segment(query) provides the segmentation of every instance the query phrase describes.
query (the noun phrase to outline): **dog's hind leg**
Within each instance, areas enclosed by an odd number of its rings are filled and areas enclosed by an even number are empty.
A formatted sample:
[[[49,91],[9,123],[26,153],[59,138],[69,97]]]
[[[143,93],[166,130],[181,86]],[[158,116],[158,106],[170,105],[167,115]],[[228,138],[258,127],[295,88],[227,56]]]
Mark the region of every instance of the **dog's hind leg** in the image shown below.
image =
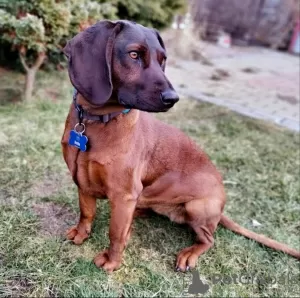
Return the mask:
[[[143,209],[139,208],[136,208],[133,215],[134,219],[137,218],[144,218],[148,217],[153,213],[150,208]]]
[[[204,253],[213,246],[214,241],[213,234],[220,220],[222,209],[222,200],[218,199],[210,198],[212,199],[196,199],[186,203],[185,205],[186,213],[186,221],[193,229],[196,233],[197,236],[196,243],[190,247],[188,247],[179,252],[177,256],[176,269],[178,271],[187,271],[195,267],[199,256]]]
[[[68,230],[66,236],[68,240],[72,240],[74,244],[81,245],[85,239],[86,240],[88,238],[91,231],[92,224],[95,217],[96,211],[96,198],[92,196],[88,195],[84,193],[79,189],[78,188],[79,198],[80,212],[80,216],[79,223],[75,226]]]

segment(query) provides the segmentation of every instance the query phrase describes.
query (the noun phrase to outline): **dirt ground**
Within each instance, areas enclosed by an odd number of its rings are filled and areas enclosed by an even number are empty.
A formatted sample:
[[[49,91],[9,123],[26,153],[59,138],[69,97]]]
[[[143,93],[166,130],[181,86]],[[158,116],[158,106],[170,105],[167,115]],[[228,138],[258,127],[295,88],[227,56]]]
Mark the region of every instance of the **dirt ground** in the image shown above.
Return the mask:
[[[282,124],[291,124],[286,126],[299,126],[300,108],[300,97],[299,92],[300,80],[299,76],[300,64],[299,56],[295,56],[288,53],[275,51],[261,47],[240,47],[234,46],[228,49],[219,46],[211,43],[199,42],[197,50],[204,54],[211,64],[193,60],[186,60],[182,58],[178,58],[172,54],[168,62],[167,74],[176,89],[179,93],[205,99],[212,102],[230,107],[236,107],[249,112],[259,113],[261,117]],[[175,46],[185,47],[185,40],[182,38]]]

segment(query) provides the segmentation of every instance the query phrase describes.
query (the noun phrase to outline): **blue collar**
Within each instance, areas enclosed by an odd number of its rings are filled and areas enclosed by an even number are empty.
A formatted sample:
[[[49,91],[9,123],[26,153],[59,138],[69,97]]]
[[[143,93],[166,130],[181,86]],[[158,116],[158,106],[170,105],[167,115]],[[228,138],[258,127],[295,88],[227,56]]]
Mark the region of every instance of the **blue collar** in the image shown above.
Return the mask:
[[[130,112],[131,109],[126,109],[122,111],[122,114],[126,114]]]

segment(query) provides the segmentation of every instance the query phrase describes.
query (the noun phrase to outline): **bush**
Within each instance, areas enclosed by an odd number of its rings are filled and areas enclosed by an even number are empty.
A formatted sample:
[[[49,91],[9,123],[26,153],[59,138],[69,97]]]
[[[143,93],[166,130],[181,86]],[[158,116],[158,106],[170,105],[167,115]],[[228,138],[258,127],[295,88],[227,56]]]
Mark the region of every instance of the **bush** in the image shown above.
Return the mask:
[[[153,0],[149,1],[141,0],[116,0],[116,6],[118,10],[118,17],[121,19],[130,19],[135,21],[145,26],[155,27],[157,29],[161,29],[167,27],[171,22],[175,13],[180,10],[185,9],[186,0]]]

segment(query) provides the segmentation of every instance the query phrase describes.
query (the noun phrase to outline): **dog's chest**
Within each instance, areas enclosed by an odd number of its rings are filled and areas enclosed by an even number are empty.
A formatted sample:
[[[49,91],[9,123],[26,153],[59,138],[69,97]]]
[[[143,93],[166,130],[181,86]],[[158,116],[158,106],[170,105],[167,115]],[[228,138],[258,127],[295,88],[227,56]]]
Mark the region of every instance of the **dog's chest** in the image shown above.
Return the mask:
[[[86,193],[90,194],[90,195],[99,197],[101,196],[105,196],[106,192],[105,179],[106,179],[105,175],[106,171],[105,167],[95,160],[94,160],[89,152],[81,152],[77,149],[72,147],[67,144],[63,144],[64,157],[70,172],[72,176],[73,180],[80,189]]]
[[[79,159],[77,162],[77,166],[76,181],[78,185],[84,192],[97,197],[106,195],[105,174],[105,168],[98,163],[94,161],[83,161]]]

